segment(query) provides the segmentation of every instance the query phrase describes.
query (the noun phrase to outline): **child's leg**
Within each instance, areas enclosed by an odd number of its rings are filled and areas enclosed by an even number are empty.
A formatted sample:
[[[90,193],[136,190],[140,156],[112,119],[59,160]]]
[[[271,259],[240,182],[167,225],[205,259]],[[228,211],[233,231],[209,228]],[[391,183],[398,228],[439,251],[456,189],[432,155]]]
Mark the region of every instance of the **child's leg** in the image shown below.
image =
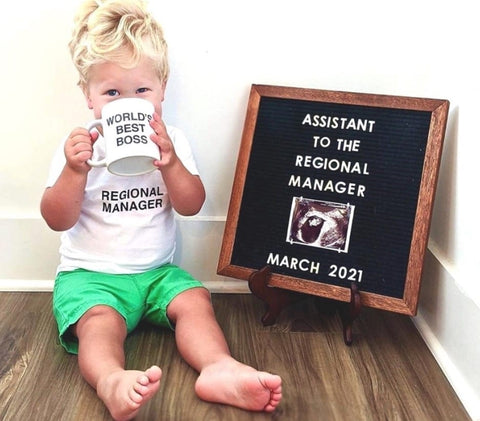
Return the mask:
[[[160,368],[154,366],[143,372],[124,369],[125,360],[123,347],[126,336],[126,326],[123,317],[111,307],[105,306],[96,306],[87,311],[73,328],[74,334],[79,338],[79,347],[78,358],[80,370],[83,376],[90,385],[96,389],[97,393],[109,410],[113,418],[119,421],[132,419],[136,415],[142,404],[148,401],[159,388],[161,373]]]
[[[232,357],[222,331],[215,318],[208,291],[202,288],[192,288],[178,295],[170,304],[167,312],[169,317],[175,324],[177,345],[180,352],[189,365],[198,371],[200,375],[196,383],[196,392],[200,398],[209,401],[233,405],[244,409],[269,412],[274,411],[281,399],[281,380],[279,376],[257,370],[239,362]]]

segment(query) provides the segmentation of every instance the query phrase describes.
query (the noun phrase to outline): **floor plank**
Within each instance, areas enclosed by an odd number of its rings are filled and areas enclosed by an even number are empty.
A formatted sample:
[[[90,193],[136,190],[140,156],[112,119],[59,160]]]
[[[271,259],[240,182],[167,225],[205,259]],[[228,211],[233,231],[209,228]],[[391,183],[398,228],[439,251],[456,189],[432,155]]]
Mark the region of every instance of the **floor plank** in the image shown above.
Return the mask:
[[[466,421],[470,419],[411,321],[409,317],[371,309],[364,309],[354,325],[354,343],[350,348],[344,344],[340,319],[323,300],[311,296],[293,304],[282,312],[273,326],[265,327],[259,322],[264,309],[258,298],[248,294],[214,294],[212,298],[217,316],[235,357],[253,366],[280,374],[283,379],[284,400],[273,414],[253,413],[226,406],[203,402],[193,393],[196,374],[180,357],[176,349],[173,332],[143,325],[126,340],[127,367],[142,369],[156,362],[164,371],[160,391],[142,410],[136,419],[169,421],[230,420],[340,421],[379,420],[420,421],[445,420]],[[56,329],[51,312],[51,293],[8,293],[0,293],[0,419],[6,421],[32,420],[39,421],[112,420],[94,392],[83,380],[78,371],[76,357],[65,353],[56,339]]]

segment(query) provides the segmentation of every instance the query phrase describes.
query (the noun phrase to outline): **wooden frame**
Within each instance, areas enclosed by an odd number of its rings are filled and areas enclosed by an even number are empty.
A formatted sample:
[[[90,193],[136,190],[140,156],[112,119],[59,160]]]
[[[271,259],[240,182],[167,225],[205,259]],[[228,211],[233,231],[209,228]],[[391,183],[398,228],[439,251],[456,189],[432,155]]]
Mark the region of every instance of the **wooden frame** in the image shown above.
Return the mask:
[[[412,315],[416,314],[423,265],[449,105],[448,101],[441,100],[259,85],[252,85],[218,267],[219,274],[239,279],[247,279],[266,264],[272,269],[269,286],[325,297],[346,302],[350,300],[350,285],[353,280],[359,287],[362,305]],[[326,233],[336,233],[337,242],[328,244],[327,234],[321,234],[314,240],[319,224]],[[331,220],[331,216],[319,217],[322,211],[326,215],[338,215],[332,228],[324,228]],[[290,252],[284,254],[267,252],[277,245]],[[301,220],[295,220],[295,213],[302,211]],[[297,170],[302,175],[292,175]]]

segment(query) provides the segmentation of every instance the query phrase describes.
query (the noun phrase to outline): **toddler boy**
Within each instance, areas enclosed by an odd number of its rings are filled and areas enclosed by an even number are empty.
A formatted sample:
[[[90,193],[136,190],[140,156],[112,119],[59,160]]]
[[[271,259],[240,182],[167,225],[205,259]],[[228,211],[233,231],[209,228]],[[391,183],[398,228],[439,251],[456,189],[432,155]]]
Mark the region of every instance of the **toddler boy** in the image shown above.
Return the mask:
[[[281,399],[281,377],[242,364],[232,357],[222,332],[215,318],[208,291],[188,273],[171,264],[175,246],[174,210],[182,215],[193,215],[199,212],[206,196],[188,142],[180,130],[165,125],[161,118],[165,87],[168,76],[167,48],[161,28],[140,0],[87,0],[81,6],[75,20],[76,25],[70,45],[71,54],[80,77],[79,85],[95,118],[100,118],[102,107],[109,102],[121,98],[139,97],[152,102],[156,110],[150,125],[155,132],[150,138],[161,150],[161,159],[155,162],[156,170],[148,174],[131,177],[115,176],[103,167],[91,168],[86,161],[105,152],[101,133],[80,127],[73,129],[54,158],[41,204],[42,215],[52,230],[63,231],[60,251],[61,257],[54,288],[53,305],[61,342],[68,352],[77,353],[80,371],[88,383],[95,389],[115,420],[130,420],[158,390],[162,372],[156,364],[144,371],[125,370],[124,340],[141,320],[175,329],[177,346],[182,356],[199,374],[195,387],[196,394],[203,400],[228,404],[252,411],[274,411]],[[153,208],[130,207],[114,212],[107,212],[103,202],[122,195],[140,201],[137,191],[161,196]]]

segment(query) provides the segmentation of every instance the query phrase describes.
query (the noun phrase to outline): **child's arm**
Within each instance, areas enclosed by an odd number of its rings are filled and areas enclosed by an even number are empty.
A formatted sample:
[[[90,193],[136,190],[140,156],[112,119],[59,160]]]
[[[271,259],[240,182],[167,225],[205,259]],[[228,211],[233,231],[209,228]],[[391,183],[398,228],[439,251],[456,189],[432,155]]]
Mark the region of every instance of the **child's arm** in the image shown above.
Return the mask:
[[[158,114],[155,112],[151,125],[156,134],[152,134],[152,139],[159,147],[161,151],[161,160],[154,162],[161,172],[168,191],[173,208],[180,214],[186,216],[194,215],[200,211],[205,199],[205,192],[203,184],[199,176],[193,175],[186,169],[181,161],[176,154],[172,143],[167,133],[165,125]]]
[[[41,214],[47,223],[53,230],[62,231],[69,229],[77,222],[80,214],[88,172],[91,168],[86,161],[92,157],[92,143],[98,138],[98,133],[94,132],[91,135],[85,128],[75,128],[66,141],[64,149],[66,159],[66,163],[59,177],[54,185],[46,189],[41,200]]]

